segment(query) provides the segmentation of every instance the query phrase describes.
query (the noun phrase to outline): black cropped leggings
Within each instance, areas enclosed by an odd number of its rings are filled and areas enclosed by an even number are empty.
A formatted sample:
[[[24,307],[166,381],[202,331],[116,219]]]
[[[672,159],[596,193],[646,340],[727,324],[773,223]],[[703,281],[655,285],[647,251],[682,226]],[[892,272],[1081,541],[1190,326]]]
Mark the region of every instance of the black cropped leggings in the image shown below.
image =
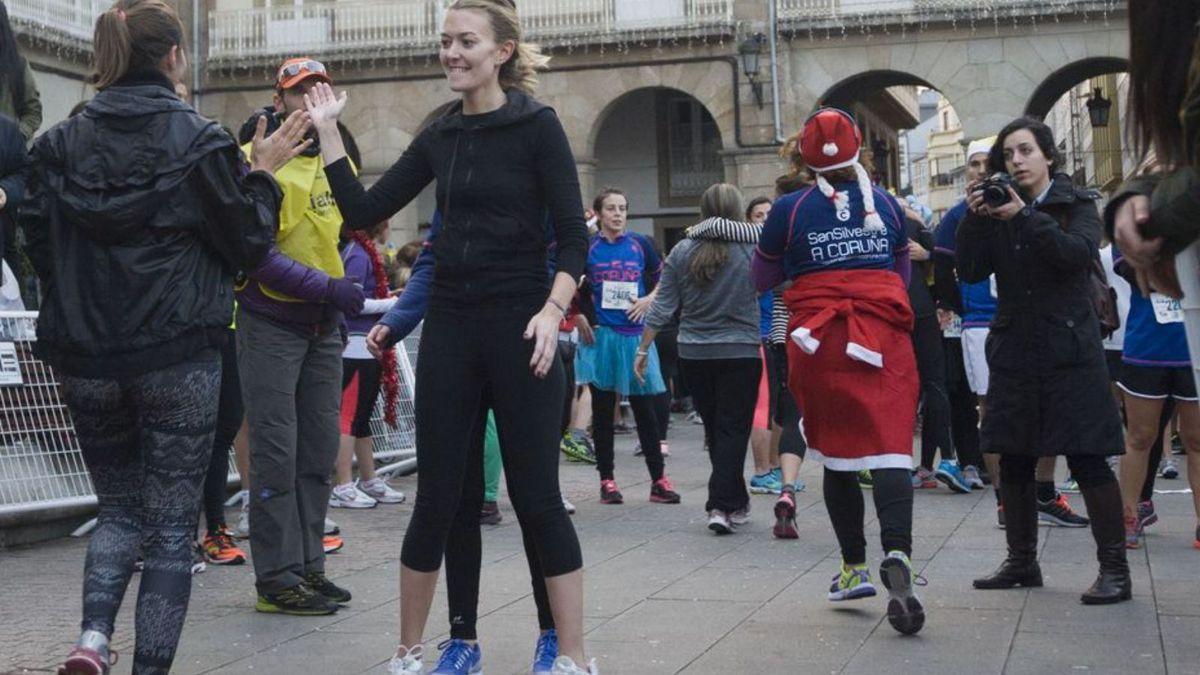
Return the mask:
[[[445,551],[445,568],[451,637],[455,639],[477,640],[478,607],[482,556],[482,542],[480,520],[484,486],[483,463],[483,448],[487,409],[491,400],[490,394],[485,394],[485,403],[473,425],[470,453],[467,462],[463,496]],[[549,630],[555,627],[540,559],[529,524],[518,515],[518,523],[520,527],[540,629]],[[506,470],[505,475],[512,491],[511,472]]]
[[[441,565],[448,537],[461,504],[475,420],[479,417],[485,391],[490,391],[510,497],[517,516],[528,528],[546,577],[554,577],[581,569],[582,558],[577,535],[562,502],[558,479],[558,460],[562,404],[565,384],[561,360],[555,359],[546,378],[536,378],[529,366],[534,343],[522,337],[529,319],[540,308],[463,309],[434,306],[427,313],[417,362],[415,408],[418,484],[414,508],[402,546],[402,564],[418,572],[436,572]],[[482,495],[482,483],[471,486],[471,499]],[[464,330],[465,325],[486,325],[488,330]]]
[[[187,361],[142,375],[115,379],[62,377],[62,390],[98,500],[97,525],[88,543],[84,570],[82,631],[93,630],[110,637],[140,549],[144,560],[137,601],[133,673],[140,675],[167,673],[171,667],[188,608],[192,581],[193,544],[204,479],[211,454],[222,365],[217,350],[206,350]]]
[[[244,414],[236,352],[236,343],[234,331],[230,329],[227,342],[222,349],[222,364],[220,390],[213,446],[204,486],[203,506],[207,531],[214,534],[225,526],[224,503],[228,485],[229,463],[229,450],[241,426]]]

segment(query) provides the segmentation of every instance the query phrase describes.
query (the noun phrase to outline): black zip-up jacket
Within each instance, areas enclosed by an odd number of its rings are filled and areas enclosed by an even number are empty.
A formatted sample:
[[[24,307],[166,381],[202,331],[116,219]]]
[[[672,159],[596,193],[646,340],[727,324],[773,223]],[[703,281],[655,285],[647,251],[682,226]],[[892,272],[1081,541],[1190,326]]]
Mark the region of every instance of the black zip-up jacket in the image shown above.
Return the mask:
[[[567,139],[555,112],[517,89],[508,90],[506,104],[495,112],[464,116],[460,102],[428,126],[370,189],[365,191],[343,159],[326,167],[326,174],[347,227],[361,229],[386,219],[408,204],[430,181],[437,180],[437,202],[444,222],[434,247],[435,269],[429,307],[487,307],[525,311],[542,306],[550,286],[546,272],[547,239],[545,229],[547,211],[554,227],[558,270],[578,279],[583,272],[587,239],[576,166]]]
[[[281,194],[273,178],[262,171],[245,174],[237,146],[228,133],[175,97],[171,84],[160,72],[135,72],[97,94],[81,114],[56,125],[35,141],[27,174],[27,198],[20,212],[30,258],[44,284],[45,299],[39,315],[37,354],[70,375],[107,378],[142,374],[177,363],[204,349],[222,345],[232,319],[234,271],[256,268],[274,241]]]

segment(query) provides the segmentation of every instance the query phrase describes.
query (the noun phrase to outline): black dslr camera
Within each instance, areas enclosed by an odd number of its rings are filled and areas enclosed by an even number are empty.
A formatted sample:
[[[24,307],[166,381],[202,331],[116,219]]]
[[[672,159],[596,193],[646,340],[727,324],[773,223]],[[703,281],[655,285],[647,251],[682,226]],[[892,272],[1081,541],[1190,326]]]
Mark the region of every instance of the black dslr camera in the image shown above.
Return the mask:
[[[982,193],[985,204],[990,207],[998,207],[1010,202],[1009,187],[1016,189],[1016,183],[1010,174],[1003,172],[997,172],[985,179],[976,187],[975,192]]]

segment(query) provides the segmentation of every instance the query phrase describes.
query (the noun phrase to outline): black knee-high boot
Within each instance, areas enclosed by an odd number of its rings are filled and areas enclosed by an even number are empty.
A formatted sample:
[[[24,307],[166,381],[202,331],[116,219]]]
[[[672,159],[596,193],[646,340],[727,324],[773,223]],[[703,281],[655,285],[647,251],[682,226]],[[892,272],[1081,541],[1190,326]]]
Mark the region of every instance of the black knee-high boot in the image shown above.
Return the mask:
[[[1126,553],[1122,498],[1118,484],[1115,480],[1093,487],[1080,489],[1088,510],[1093,536],[1096,542],[1099,574],[1095,582],[1081,597],[1082,604],[1112,604],[1131,599],[1131,578]]]
[[[1001,494],[1006,520],[1005,534],[1009,551],[1004,562],[992,575],[974,580],[973,584],[975,589],[1009,589],[1015,587],[1043,587],[1042,575],[1037,560],[1038,526],[1035,483],[1031,481],[1017,484],[1001,482]]]

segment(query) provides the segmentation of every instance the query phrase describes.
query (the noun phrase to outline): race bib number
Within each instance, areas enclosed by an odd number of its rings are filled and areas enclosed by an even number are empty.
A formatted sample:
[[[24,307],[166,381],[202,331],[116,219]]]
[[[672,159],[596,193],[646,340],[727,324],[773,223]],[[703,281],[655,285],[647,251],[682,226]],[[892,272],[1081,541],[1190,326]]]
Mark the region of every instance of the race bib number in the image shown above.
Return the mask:
[[[1157,322],[1160,324],[1181,323],[1184,319],[1183,312],[1179,301],[1159,293],[1151,293],[1151,300]]]
[[[633,281],[603,281],[602,286],[601,308],[607,310],[628,310],[638,298],[638,283]]]
[[[946,338],[961,338],[962,334],[962,328],[963,322],[961,317],[955,315],[951,321],[943,329],[943,336]]]

